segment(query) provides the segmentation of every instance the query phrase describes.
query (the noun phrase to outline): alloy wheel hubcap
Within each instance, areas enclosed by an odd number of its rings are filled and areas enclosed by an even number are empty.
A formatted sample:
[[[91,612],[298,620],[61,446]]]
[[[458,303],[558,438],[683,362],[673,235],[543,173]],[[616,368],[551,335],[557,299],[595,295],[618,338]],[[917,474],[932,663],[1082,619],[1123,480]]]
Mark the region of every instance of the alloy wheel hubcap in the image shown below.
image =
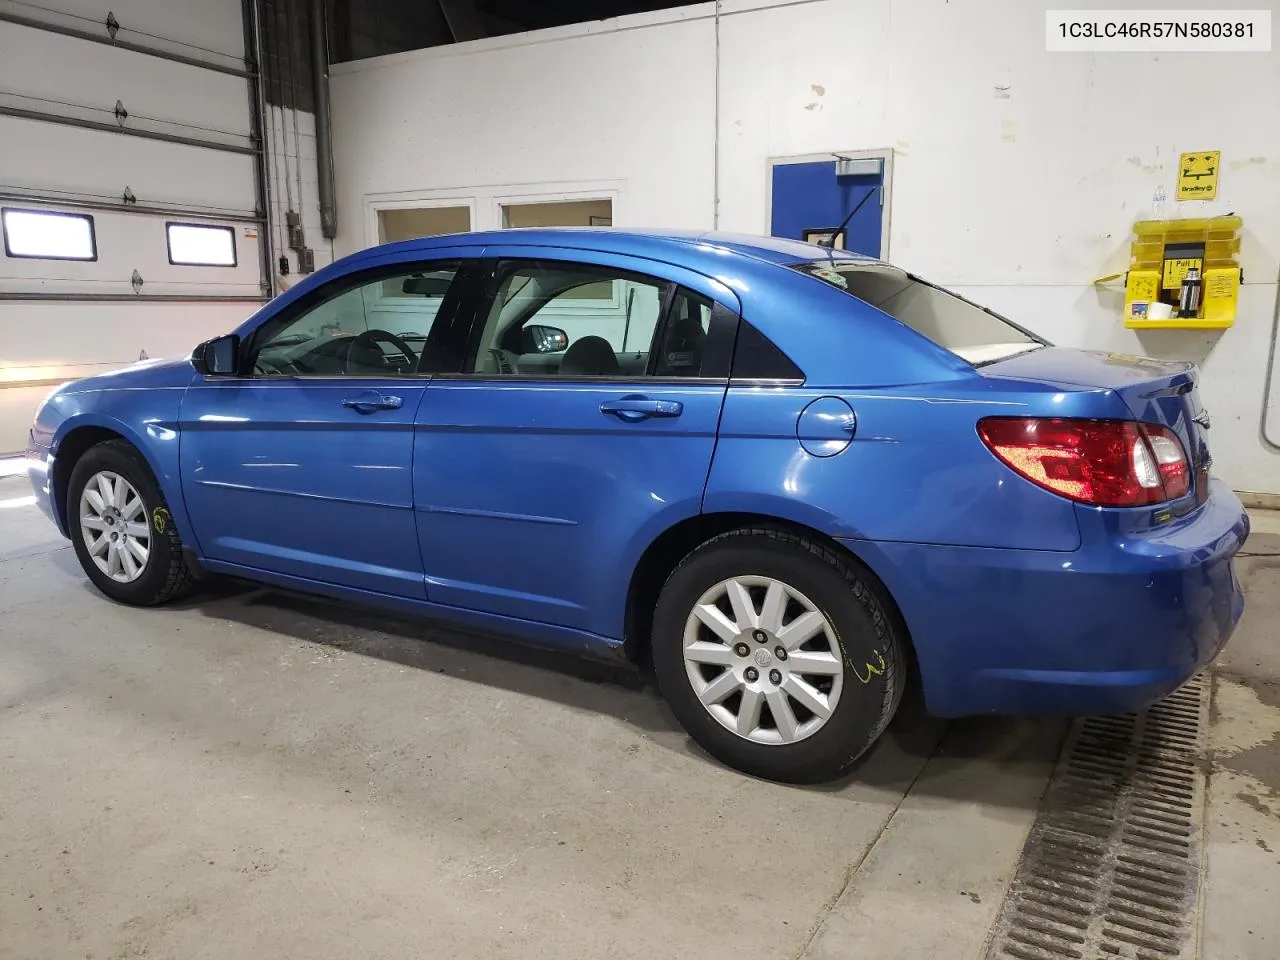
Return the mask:
[[[79,504],[80,527],[89,555],[99,570],[118,583],[134,582],[146,569],[150,554],[151,534],[147,521],[145,504],[137,490],[122,476],[110,471],[101,471],[89,479],[82,492]]]
[[[809,737],[823,727],[836,708],[843,687],[844,665],[830,620],[805,595],[784,582],[767,577],[749,576],[726,579],[707,590],[699,599],[687,619],[682,643],[687,676],[701,703],[720,724],[736,734],[757,743],[775,745],[795,742]]]

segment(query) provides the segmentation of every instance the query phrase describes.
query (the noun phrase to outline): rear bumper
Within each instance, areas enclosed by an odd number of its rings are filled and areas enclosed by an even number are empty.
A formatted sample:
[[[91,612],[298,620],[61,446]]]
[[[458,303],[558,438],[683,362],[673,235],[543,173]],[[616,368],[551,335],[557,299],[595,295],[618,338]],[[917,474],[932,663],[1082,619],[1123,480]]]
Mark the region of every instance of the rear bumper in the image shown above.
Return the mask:
[[[1244,599],[1232,562],[1249,533],[1248,517],[1234,493],[1215,480],[1209,498],[1194,514],[1152,530],[1129,529],[1126,511],[1080,509],[1082,548],[1072,552],[1026,551],[849,541],[845,544],[876,571],[899,603],[915,646],[930,711],[943,717],[990,713],[1107,714],[1134,712],[1172,691],[1212,661],[1226,644],[1242,612]]]

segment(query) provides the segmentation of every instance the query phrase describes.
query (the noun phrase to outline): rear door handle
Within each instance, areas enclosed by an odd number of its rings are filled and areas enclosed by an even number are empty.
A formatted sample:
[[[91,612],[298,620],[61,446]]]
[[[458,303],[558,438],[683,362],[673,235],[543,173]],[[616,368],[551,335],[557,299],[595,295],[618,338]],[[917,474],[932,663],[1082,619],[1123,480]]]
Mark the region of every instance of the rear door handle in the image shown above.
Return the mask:
[[[651,418],[677,418],[683,413],[683,405],[680,401],[656,400],[640,395],[631,395],[617,400],[605,401],[599,407],[603,414],[612,415],[625,422],[636,422]]]
[[[366,391],[356,396],[347,398],[342,401],[343,406],[361,413],[370,413],[377,410],[392,409],[401,409],[403,402],[402,397],[386,395],[376,391]]]

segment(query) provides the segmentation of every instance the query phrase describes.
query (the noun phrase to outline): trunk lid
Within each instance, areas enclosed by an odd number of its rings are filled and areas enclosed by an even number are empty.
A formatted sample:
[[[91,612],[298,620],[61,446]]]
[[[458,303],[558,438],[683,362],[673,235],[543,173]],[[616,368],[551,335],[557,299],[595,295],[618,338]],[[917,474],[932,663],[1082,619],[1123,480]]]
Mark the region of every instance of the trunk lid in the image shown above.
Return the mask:
[[[978,367],[978,372],[987,377],[1032,382],[1068,390],[1075,388],[1103,389],[1113,392],[1123,401],[1135,420],[1165,426],[1177,435],[1189,459],[1193,480],[1193,493],[1198,504],[1206,498],[1211,460],[1206,434],[1210,421],[1198,395],[1198,369],[1191,362],[1158,360],[1122,354],[1046,347]]]

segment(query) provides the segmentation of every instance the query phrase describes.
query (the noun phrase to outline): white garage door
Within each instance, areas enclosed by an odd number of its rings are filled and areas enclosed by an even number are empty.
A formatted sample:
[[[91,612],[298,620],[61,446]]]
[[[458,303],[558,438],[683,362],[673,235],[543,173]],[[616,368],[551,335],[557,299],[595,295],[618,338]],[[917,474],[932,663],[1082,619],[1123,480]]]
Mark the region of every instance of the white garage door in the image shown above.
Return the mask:
[[[0,208],[5,246],[0,254],[0,454],[24,448],[32,411],[52,385],[148,357],[183,355],[201,340],[232,327],[259,306],[271,289],[262,249],[267,240],[259,139],[257,85],[246,65],[246,20],[252,37],[253,11],[238,0],[108,0],[42,0],[38,3],[0,0]]]

